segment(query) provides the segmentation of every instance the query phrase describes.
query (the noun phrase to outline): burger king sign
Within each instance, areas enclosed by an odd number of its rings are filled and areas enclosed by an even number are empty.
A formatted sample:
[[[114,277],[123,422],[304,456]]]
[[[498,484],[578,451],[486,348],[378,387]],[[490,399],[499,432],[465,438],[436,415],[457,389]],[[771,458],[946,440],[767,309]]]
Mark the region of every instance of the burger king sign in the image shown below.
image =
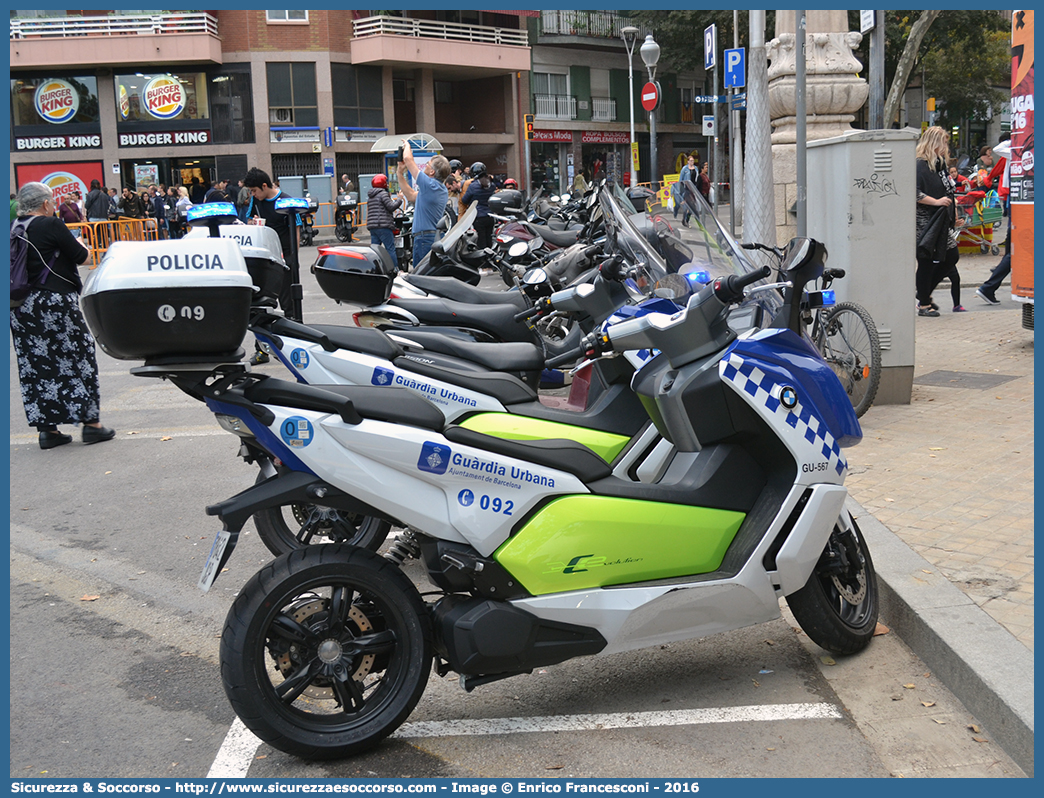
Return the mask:
[[[80,193],[82,197],[87,195],[87,188],[78,176],[65,171],[57,171],[44,176],[40,181],[49,187],[52,191],[55,203],[60,204],[68,194],[75,191]]]
[[[165,75],[153,78],[145,85],[141,97],[142,104],[147,113],[157,119],[166,120],[175,118],[181,114],[185,108],[186,102],[186,95],[181,83],[176,78]]]
[[[60,79],[48,79],[41,82],[34,93],[34,104],[37,114],[43,119],[52,124],[61,124],[72,120],[76,115],[79,109],[79,91],[67,81]]]

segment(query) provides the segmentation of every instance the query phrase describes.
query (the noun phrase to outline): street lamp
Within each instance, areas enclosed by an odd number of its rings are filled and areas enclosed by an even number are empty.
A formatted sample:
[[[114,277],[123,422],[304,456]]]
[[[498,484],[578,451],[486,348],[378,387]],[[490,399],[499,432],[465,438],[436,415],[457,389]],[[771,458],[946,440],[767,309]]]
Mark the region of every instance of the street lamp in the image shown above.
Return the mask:
[[[656,67],[660,54],[660,47],[654,40],[652,34],[648,34],[640,49],[640,54],[649,72],[649,82],[655,82],[655,75]],[[657,176],[656,113],[656,107],[649,114],[650,136],[650,153],[651,175],[653,186],[658,185]],[[662,98],[657,97],[657,105]]]
[[[627,26],[621,29],[621,35],[628,53],[629,69],[629,93],[630,127],[630,151],[628,155],[630,162],[630,184],[633,189],[637,184],[637,175],[635,167],[633,154],[635,139],[634,121],[633,60],[633,49],[640,29],[633,26]]]

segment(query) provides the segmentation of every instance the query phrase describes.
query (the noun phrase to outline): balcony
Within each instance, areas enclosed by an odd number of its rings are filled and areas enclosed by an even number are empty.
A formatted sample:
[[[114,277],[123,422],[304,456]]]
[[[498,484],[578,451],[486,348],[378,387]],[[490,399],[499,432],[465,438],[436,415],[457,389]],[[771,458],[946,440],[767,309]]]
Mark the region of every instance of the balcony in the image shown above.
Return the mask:
[[[177,63],[222,62],[221,49],[216,16],[205,12],[172,12],[160,14],[121,15],[78,17],[15,18],[10,20],[11,68],[53,68],[57,63],[65,67],[154,63]]]
[[[612,122],[616,121],[616,99],[605,97],[592,97],[592,121],[599,122]]]
[[[599,38],[621,40],[621,29],[634,23],[630,18],[620,16],[611,11],[552,10],[542,10],[540,18],[540,35]],[[653,31],[642,28],[640,38]]]
[[[575,97],[570,95],[546,94],[534,94],[536,118],[548,120],[571,120],[576,119],[576,111],[577,105]]]
[[[480,77],[495,73],[530,70],[530,52],[526,30],[403,18],[380,15],[354,20],[353,25],[352,62],[356,64],[390,65],[400,68],[438,67],[441,75],[459,72],[462,79],[467,76]]]

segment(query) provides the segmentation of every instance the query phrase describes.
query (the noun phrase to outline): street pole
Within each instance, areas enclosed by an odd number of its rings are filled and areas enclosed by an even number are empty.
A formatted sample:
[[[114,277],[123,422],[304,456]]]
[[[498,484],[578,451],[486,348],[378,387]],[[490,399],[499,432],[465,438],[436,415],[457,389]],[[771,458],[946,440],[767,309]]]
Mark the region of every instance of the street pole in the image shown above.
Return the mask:
[[[714,118],[713,131],[714,135],[713,140],[712,181],[714,217],[718,217],[721,176],[720,163],[721,156],[720,147],[718,104],[717,100],[719,89],[719,59],[716,58],[713,69],[713,94],[716,100],[712,105]]]
[[[765,40],[765,11],[751,10],[750,14],[750,57],[748,67],[747,133],[745,154],[743,239],[748,242],[759,242],[775,245],[777,241],[775,210],[775,200],[767,72],[768,68]],[[765,256],[759,256],[761,265],[765,263]]]
[[[734,137],[732,143],[732,168],[730,184],[730,204],[734,209],[735,225],[743,226],[744,194],[744,181],[743,134],[739,110],[730,110],[734,127]],[[739,21],[739,12],[734,10],[734,48],[739,49],[738,25]],[[735,227],[731,232],[735,237]]]
[[[806,16],[804,10],[797,10],[795,14],[796,40],[795,44],[796,70],[796,182],[797,237],[807,236],[807,154],[806,149],[807,129],[806,106]]]
[[[658,170],[656,131],[656,114],[659,104],[662,99],[657,91],[657,105],[649,113],[650,139],[650,173],[653,190],[658,190],[657,170]],[[652,34],[648,34],[640,50],[641,56],[648,70],[650,83],[655,83],[655,75],[656,67],[660,53],[660,47],[654,40]]]
[[[870,79],[869,110],[869,129],[882,129],[890,126],[891,120],[884,120],[885,83],[884,79],[885,21],[884,10],[872,11],[874,15],[874,25],[870,32],[869,55],[869,75]]]
[[[633,26],[626,26],[620,31],[628,54],[628,66],[629,86],[628,99],[630,122],[630,150],[628,154],[630,162],[630,185],[633,189],[637,184],[637,172],[635,168],[633,155],[635,139],[634,100],[633,81],[633,50],[639,30]]]

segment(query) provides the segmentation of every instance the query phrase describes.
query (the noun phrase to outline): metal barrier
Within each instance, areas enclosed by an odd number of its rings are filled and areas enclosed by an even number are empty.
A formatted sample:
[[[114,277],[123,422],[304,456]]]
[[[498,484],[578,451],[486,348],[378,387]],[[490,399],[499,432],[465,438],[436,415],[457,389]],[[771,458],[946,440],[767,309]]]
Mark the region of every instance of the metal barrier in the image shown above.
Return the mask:
[[[81,237],[90,249],[91,268],[96,267],[107,249],[114,241],[156,241],[160,239],[158,226],[155,219],[139,219],[124,217],[116,220],[101,222],[87,222],[67,225],[70,230],[79,230]]]

